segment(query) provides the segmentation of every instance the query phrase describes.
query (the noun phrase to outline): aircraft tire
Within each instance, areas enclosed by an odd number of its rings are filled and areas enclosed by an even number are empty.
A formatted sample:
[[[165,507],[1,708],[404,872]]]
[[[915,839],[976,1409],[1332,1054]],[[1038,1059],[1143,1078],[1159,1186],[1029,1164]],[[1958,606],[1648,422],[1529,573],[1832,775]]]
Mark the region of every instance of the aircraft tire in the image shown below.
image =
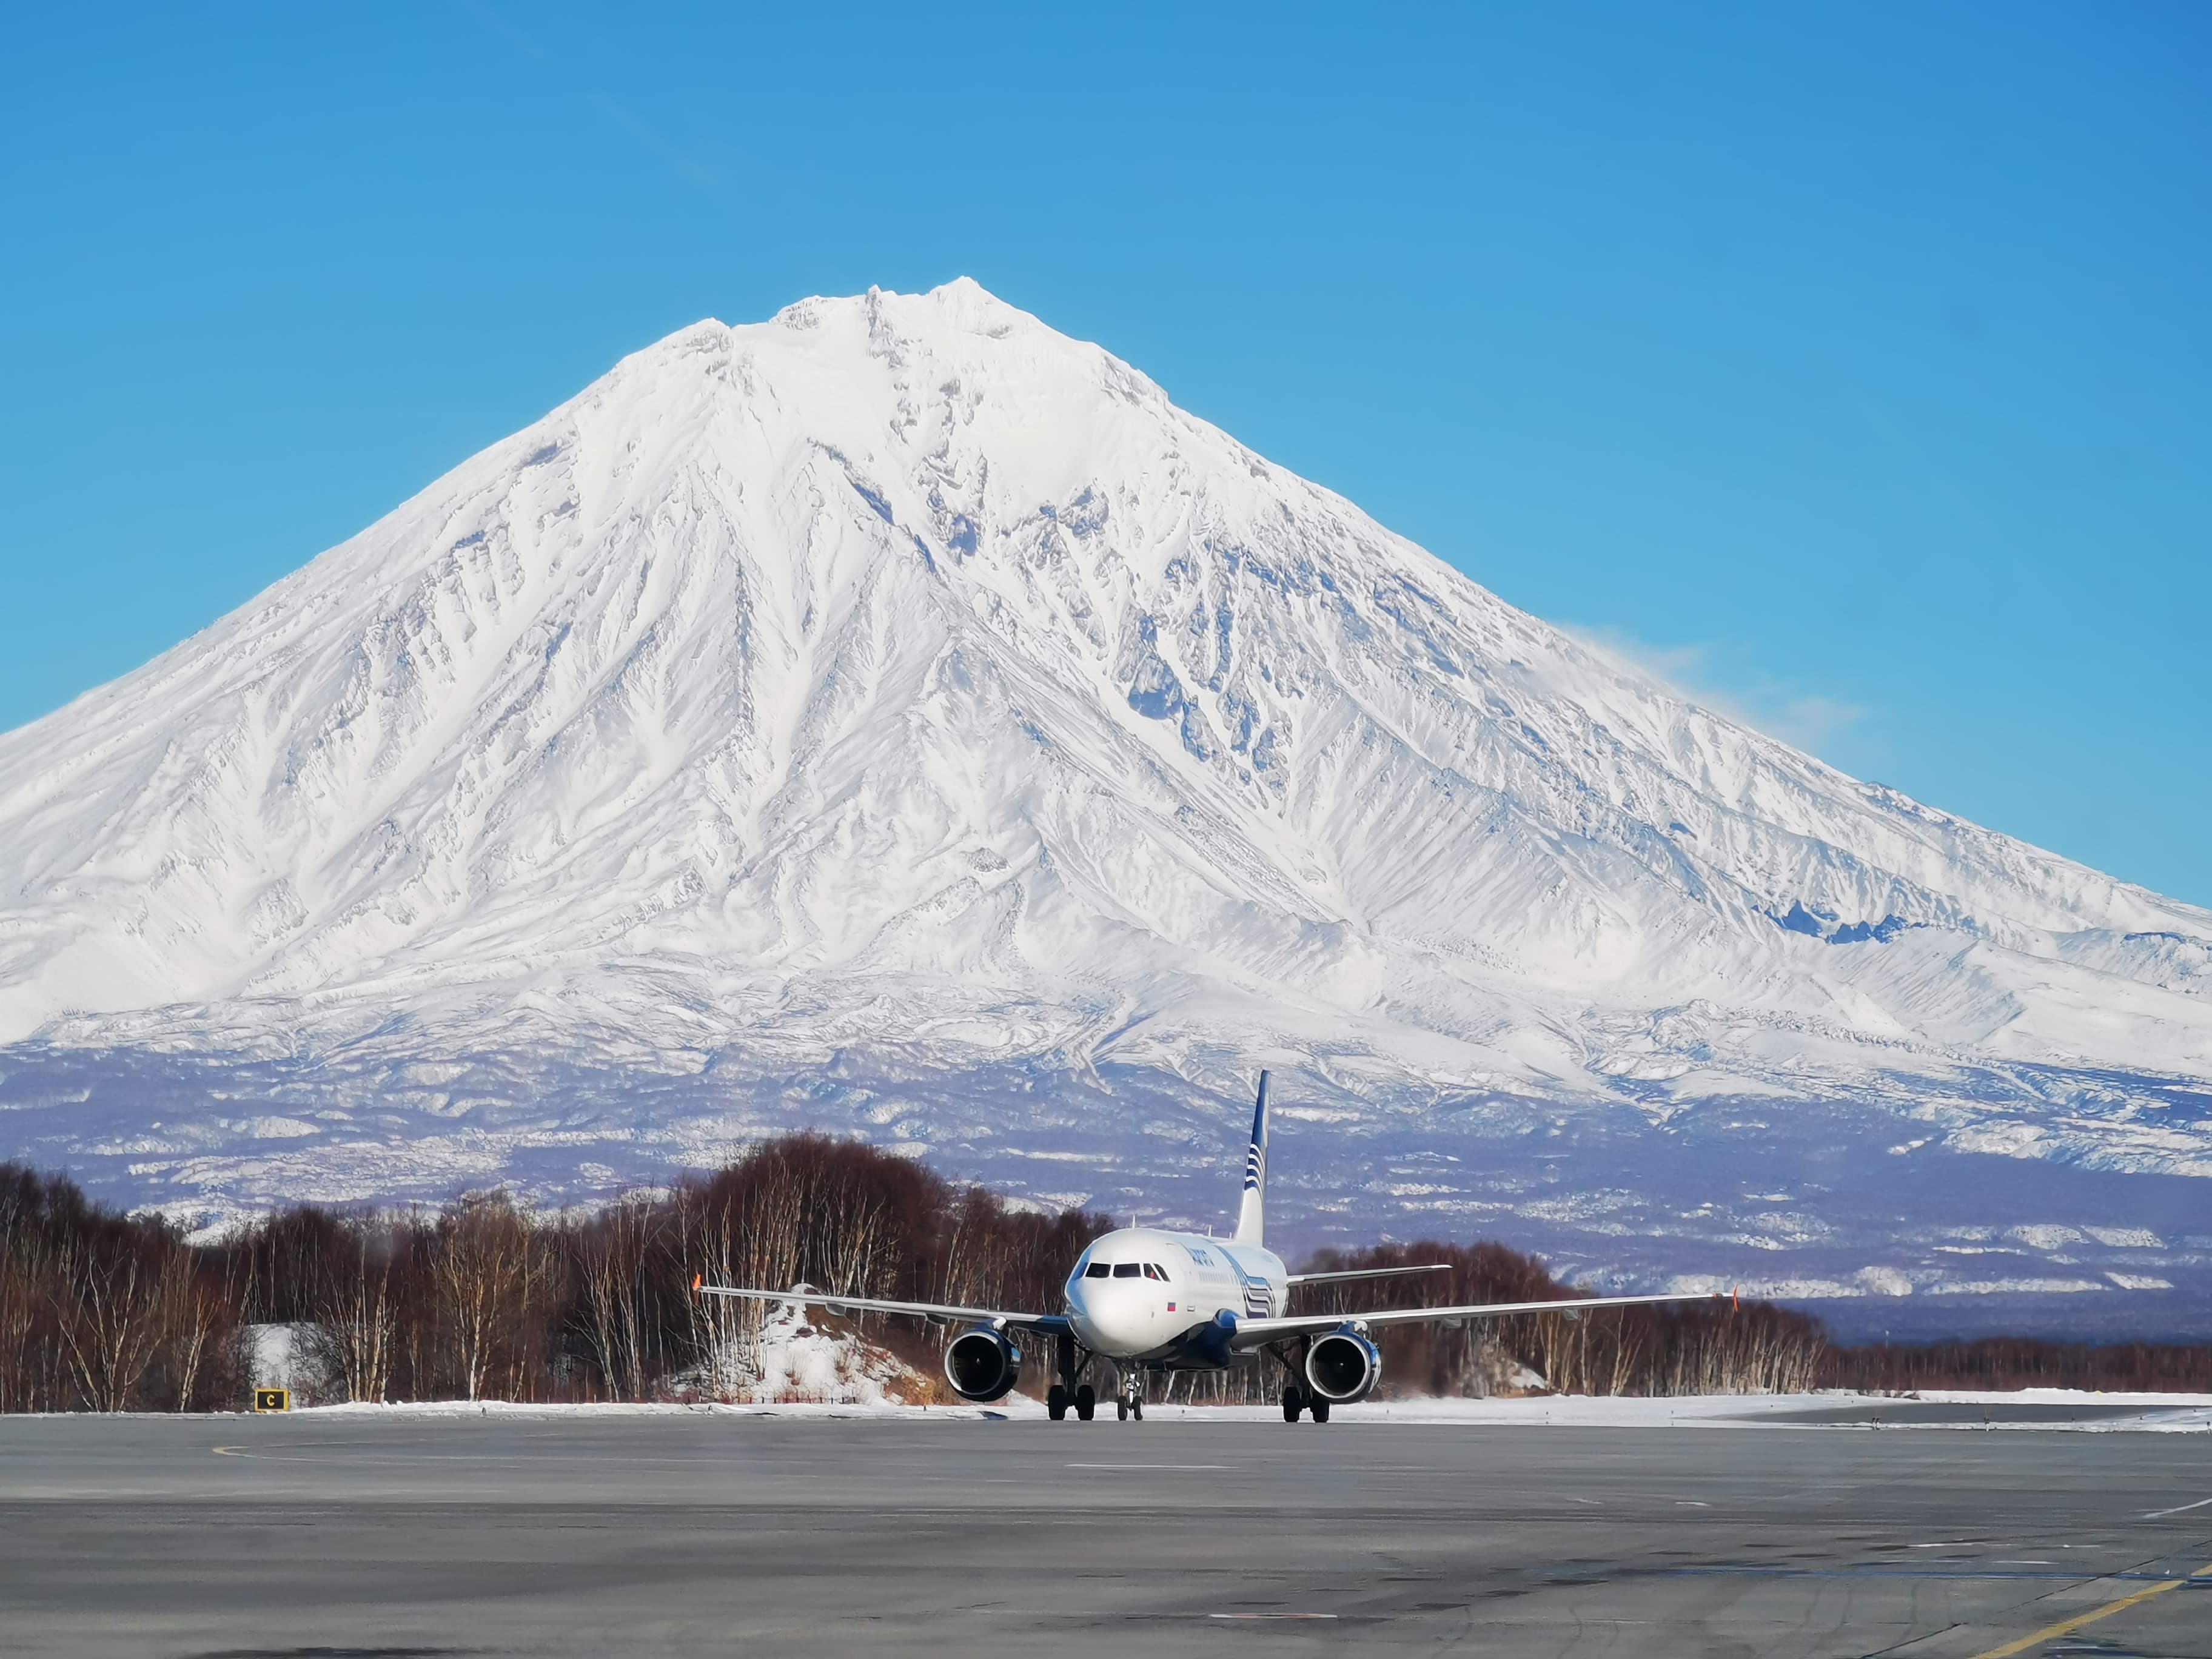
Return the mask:
[[[1117,1420],[1127,1420],[1130,1413],[1129,1404],[1126,1398],[1117,1398],[1116,1401]]]
[[[1064,1420],[1069,1405],[1068,1392],[1063,1384],[1054,1383],[1048,1388],[1045,1402],[1048,1418],[1054,1421]]]
[[[1142,1421],[1144,1415],[1142,1398],[1132,1399],[1130,1405],[1130,1414],[1136,1420]]]
[[[1298,1419],[1304,1403],[1302,1391],[1294,1384],[1286,1384],[1282,1391],[1281,1402],[1284,1421],[1295,1424]]]
[[[1316,1395],[1310,1403],[1310,1413],[1313,1421],[1318,1424],[1326,1424],[1329,1420],[1330,1403],[1326,1398]]]
[[[1086,1383],[1079,1387],[1074,1396],[1073,1406],[1079,1419],[1086,1422],[1093,1419],[1096,1407],[1096,1394],[1091,1385]]]

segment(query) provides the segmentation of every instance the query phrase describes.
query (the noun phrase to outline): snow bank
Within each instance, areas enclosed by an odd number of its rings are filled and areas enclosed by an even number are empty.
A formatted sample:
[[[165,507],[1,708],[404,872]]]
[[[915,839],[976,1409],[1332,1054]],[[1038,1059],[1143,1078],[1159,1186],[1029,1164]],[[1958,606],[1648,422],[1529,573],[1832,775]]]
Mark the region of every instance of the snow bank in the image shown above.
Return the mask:
[[[771,1304],[754,1340],[733,1342],[702,1371],[674,1380],[675,1391],[701,1393],[737,1403],[843,1406],[901,1406],[925,1401],[936,1389],[933,1380],[842,1324],[825,1323],[804,1304]]]

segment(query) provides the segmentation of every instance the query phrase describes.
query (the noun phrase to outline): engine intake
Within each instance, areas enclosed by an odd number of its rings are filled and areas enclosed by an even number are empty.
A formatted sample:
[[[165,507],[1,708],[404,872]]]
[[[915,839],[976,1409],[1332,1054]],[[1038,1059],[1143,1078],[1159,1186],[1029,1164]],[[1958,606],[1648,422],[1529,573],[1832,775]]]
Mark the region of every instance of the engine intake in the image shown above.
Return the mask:
[[[947,1345],[944,1365],[945,1377],[955,1393],[964,1400],[988,1404],[1001,1399],[1016,1386],[1019,1377],[1022,1356],[1019,1350],[1000,1330],[980,1327],[967,1331]]]
[[[1315,1393],[1333,1404],[1354,1403],[1368,1396],[1379,1380],[1382,1364],[1378,1348],[1365,1337],[1350,1330],[1338,1330],[1312,1341],[1309,1349],[1305,1369],[1306,1377]]]

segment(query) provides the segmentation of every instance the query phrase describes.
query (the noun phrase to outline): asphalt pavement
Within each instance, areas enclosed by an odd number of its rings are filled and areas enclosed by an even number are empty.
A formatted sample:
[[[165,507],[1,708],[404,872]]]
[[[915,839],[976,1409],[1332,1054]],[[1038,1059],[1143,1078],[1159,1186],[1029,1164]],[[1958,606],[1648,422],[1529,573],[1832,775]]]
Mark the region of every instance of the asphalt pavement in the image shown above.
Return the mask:
[[[2038,1431],[1893,1405],[1869,1421],[1627,1428],[1362,1424],[1354,1408],[1328,1425],[1194,1419],[1118,1423],[705,1416],[0,1418],[0,1654],[339,1659],[519,1654],[1334,1654],[1986,1656],[2057,1653],[2210,1658],[2212,1566],[2212,1435]]]

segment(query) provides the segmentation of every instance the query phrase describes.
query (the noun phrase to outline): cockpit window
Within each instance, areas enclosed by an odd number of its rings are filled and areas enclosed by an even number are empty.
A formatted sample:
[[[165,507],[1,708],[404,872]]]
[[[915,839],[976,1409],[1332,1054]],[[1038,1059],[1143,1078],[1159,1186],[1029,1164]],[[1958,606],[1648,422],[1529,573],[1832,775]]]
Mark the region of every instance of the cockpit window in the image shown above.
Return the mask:
[[[1134,1262],[1115,1263],[1112,1272],[1115,1278],[1134,1278],[1141,1276],[1142,1267],[1140,1264]]]
[[[1088,1265],[1085,1271],[1085,1277],[1091,1279],[1102,1279],[1109,1276],[1111,1270],[1108,1263],[1101,1261],[1093,1261]]]
[[[1164,1282],[1169,1280],[1164,1268],[1156,1264],[1146,1263],[1144,1267],[1145,1277]]]

